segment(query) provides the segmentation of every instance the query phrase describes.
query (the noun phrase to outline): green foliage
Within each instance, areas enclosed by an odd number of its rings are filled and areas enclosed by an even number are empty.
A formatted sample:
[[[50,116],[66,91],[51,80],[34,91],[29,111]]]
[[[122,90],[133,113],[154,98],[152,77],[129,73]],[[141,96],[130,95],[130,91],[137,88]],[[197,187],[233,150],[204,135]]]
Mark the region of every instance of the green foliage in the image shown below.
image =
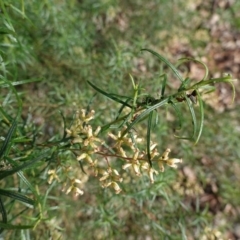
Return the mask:
[[[231,76],[227,74],[222,77],[210,77],[208,68],[202,61],[187,57],[177,61],[172,59],[171,52],[167,47],[176,36],[179,40],[184,39],[197,49],[199,56],[203,56],[207,41],[195,39],[191,35],[201,24],[197,11],[192,11],[189,2],[151,1],[147,3],[142,1],[34,1],[17,1],[5,0],[0,2],[1,15],[0,42],[0,88],[1,92],[0,121],[1,130],[0,165],[0,193],[1,233],[8,239],[59,239],[68,237],[75,239],[114,239],[146,237],[153,239],[201,239],[219,236],[217,231],[226,232],[237,222],[236,217],[228,224],[211,228],[216,216],[211,205],[202,204],[207,189],[211,187],[212,196],[233,211],[239,204],[238,178],[239,158],[238,138],[234,134],[238,121],[237,114],[215,114],[204,102],[204,97],[222,83],[230,83],[235,98],[235,91]],[[193,62],[205,71],[201,79],[196,82],[183,71],[184,67]],[[233,26],[238,25],[236,9],[231,6],[230,10],[223,11],[225,21],[234,16],[230,21]],[[182,160],[168,157],[170,146],[173,150],[171,154],[183,157],[184,163],[177,172],[170,169],[164,170],[164,166],[175,167]],[[229,217],[227,211],[221,210],[222,219]],[[140,136],[146,140],[142,143],[138,142]],[[72,192],[76,194],[65,196]],[[212,165],[208,163],[211,158]]]

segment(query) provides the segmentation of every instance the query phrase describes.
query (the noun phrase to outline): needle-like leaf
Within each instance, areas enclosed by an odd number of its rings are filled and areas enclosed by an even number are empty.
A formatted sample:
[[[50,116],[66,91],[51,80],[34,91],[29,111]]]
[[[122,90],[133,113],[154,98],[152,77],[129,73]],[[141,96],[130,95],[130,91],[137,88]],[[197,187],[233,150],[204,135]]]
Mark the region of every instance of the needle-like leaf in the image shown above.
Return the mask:
[[[166,59],[161,55],[154,51],[146,48],[145,49],[141,49],[141,51],[147,51],[151,53],[157,57],[167,65],[174,73],[181,82],[185,81],[184,80],[177,69],[175,69],[177,68]]]

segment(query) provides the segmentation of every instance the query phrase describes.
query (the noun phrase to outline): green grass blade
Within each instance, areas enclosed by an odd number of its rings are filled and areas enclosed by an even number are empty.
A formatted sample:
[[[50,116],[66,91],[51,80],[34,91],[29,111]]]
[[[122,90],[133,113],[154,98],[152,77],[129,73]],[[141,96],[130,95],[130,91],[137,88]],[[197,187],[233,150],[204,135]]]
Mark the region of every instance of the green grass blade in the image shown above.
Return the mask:
[[[32,79],[17,81],[11,82],[12,86],[16,86],[30,83],[42,81],[42,79],[40,78],[38,79]],[[9,84],[4,81],[2,82],[0,82],[0,87],[7,88],[5,87],[9,87]]]
[[[34,200],[29,198],[22,194],[18,192],[11,191],[2,189],[0,189],[0,195],[12,198],[13,199],[23,202],[30,205],[34,205],[35,201]]]
[[[174,73],[178,79],[182,82],[184,81],[184,80],[180,74],[179,72],[174,65],[172,65],[169,61],[159,54],[152,50],[145,48],[140,50],[143,51],[147,51],[151,53],[157,57],[167,65]]]
[[[25,14],[25,13],[20,10],[13,5],[11,4],[9,4],[8,7],[12,8],[14,11],[20,15],[21,15],[21,17],[25,18],[23,19],[27,19],[30,21],[31,23],[30,18],[29,20],[28,18]]]
[[[2,115],[3,120],[1,121],[9,126],[11,123],[12,122],[14,121],[14,118],[11,116],[5,111],[4,110],[1,106],[0,104],[0,114],[2,114]]]

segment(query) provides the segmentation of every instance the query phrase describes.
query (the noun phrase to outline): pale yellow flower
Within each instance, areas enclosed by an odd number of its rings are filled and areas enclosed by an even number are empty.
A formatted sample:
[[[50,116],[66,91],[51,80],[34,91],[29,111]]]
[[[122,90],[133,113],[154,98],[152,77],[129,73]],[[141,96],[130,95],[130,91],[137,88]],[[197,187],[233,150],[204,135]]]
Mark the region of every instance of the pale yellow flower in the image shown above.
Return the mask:
[[[55,169],[51,170],[48,171],[48,175],[50,175],[48,181],[48,182],[50,185],[55,178],[59,183],[60,181],[60,180]]]
[[[84,152],[79,156],[77,158],[78,162],[79,161],[83,159],[86,159],[89,164],[92,165],[94,163],[91,157],[91,155],[95,152],[88,150]]]
[[[93,119],[94,117],[95,112],[96,111],[92,110],[91,111],[87,113],[86,109],[81,109],[81,114],[78,112],[77,111],[78,117],[82,122],[86,123]]]
[[[160,170],[160,172],[164,172],[164,161],[160,160],[158,160],[158,166]]]
[[[176,162],[177,163],[182,163],[182,159],[172,158],[167,160],[166,161],[168,166],[172,167],[173,168],[177,168]]]
[[[161,172],[164,172],[164,164],[168,165],[168,166],[173,168],[177,168],[177,163],[181,163],[182,161],[182,159],[172,158],[169,159],[168,156],[170,152],[170,149],[168,148],[157,161],[159,168]]]
[[[71,129],[66,129],[67,137],[79,138],[79,142],[82,142],[82,140],[79,136],[79,134],[81,131],[78,126],[73,125],[69,128]]]
[[[103,141],[101,139],[97,138],[98,133],[100,132],[101,128],[100,126],[96,129],[94,133],[93,134],[92,128],[89,124],[86,128],[87,130],[87,138],[84,140],[83,145],[85,146],[89,146],[89,145],[93,148],[97,148],[98,146],[94,143],[97,142],[101,142],[99,143],[103,144]]]
[[[158,171],[153,168],[150,168],[148,171],[148,173],[151,183],[154,183],[154,179],[153,174],[156,174],[157,176],[158,172]]]
[[[150,149],[150,153],[151,159],[152,159],[157,156],[159,155],[159,153],[157,147],[156,149],[157,145],[156,143],[151,143]]]
[[[150,158],[151,160],[157,156],[159,155],[159,153],[157,147],[156,149],[157,145],[156,143],[151,143],[150,148]],[[146,158],[147,154],[146,151],[143,151],[140,157],[141,158]]]
[[[145,163],[141,164],[141,169],[147,171],[147,173],[150,179],[151,183],[154,183],[154,179],[153,175],[156,174],[157,176],[158,172],[158,171],[151,167],[150,166],[148,162],[143,162]]]
[[[113,181],[109,182],[105,184],[102,185],[103,188],[112,187],[115,191],[116,194],[118,194],[123,190],[119,187],[118,183],[117,183]]]
[[[137,176],[140,176],[141,175],[140,170],[140,164],[138,159],[139,155],[139,150],[137,149],[135,149],[135,152],[133,158],[127,163],[122,166],[122,170],[123,168],[124,170],[130,167],[132,167],[133,170]]]
[[[115,146],[114,144],[114,148],[116,148],[119,154],[123,157],[127,157],[125,151],[123,150],[123,146],[124,144],[128,146],[132,145],[131,144],[131,143],[128,138],[124,137],[121,137],[121,132],[119,131],[117,136],[113,135],[115,134],[109,133],[108,132],[108,136],[112,138],[112,139],[116,141]]]
[[[73,143],[79,143],[83,142],[84,136],[87,135],[89,140],[89,138],[94,136],[94,137],[99,133],[100,129],[98,127],[94,134],[92,134],[92,130],[91,128],[90,130],[88,125],[86,125],[90,120],[94,118],[94,110],[90,111],[87,115],[85,109],[83,109],[82,108],[81,113],[78,111],[77,110],[74,122],[70,129],[66,129],[67,137],[71,137],[74,138],[73,141]],[[87,140],[85,143],[85,146],[88,145]],[[97,141],[96,138],[94,141]],[[90,141],[92,142],[94,140]]]
[[[102,177],[98,180],[100,181],[104,181],[108,178],[110,177],[110,173],[108,171],[104,171],[103,173],[102,171]]]
[[[108,178],[112,180],[110,181],[115,181],[122,182],[122,180],[123,180],[121,176],[116,169],[108,168],[107,171],[102,171],[101,173],[103,176],[98,180],[103,181],[104,181],[108,179]]]
[[[123,148],[124,146],[128,146],[129,147],[133,150],[137,149],[136,148],[134,144],[142,141],[142,139],[137,137],[137,134],[131,136],[133,137],[122,136],[122,134],[125,129],[122,129],[124,130],[118,132],[117,136],[111,133],[108,133],[109,137],[110,137],[116,142],[114,146],[114,148],[116,148],[119,154],[123,157],[127,157],[125,152]]]
[[[70,192],[74,192],[76,196],[81,195],[85,194],[84,193],[81,189],[76,186],[76,184],[80,184],[82,182],[78,179],[72,179],[70,180],[71,184],[70,187],[66,190],[66,194],[69,194]]]
[[[120,193],[121,192],[121,188],[119,186],[117,182],[122,182],[122,180],[123,180],[121,176],[116,169],[113,169],[109,167],[107,170],[103,170],[99,172],[103,175],[102,176],[99,180],[101,181],[99,182],[103,182],[101,186],[104,188],[111,187],[114,189],[116,194]]]
[[[119,194],[122,190],[116,182],[111,182],[111,185],[115,191],[116,194]]]
[[[171,150],[170,150],[168,147],[162,155],[161,158],[163,160],[167,160],[168,158],[168,156]]]

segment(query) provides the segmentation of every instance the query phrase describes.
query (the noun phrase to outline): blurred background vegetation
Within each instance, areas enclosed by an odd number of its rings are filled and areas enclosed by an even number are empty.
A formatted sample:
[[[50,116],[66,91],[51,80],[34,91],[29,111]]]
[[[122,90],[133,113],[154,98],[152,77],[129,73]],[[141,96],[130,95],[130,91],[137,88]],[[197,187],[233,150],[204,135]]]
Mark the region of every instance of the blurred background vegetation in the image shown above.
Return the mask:
[[[237,79],[240,74],[240,1],[228,0],[195,1],[191,0],[148,0],[121,0],[43,0],[2,0],[0,7],[1,32],[0,36],[1,52],[1,75],[12,81],[31,81],[31,83],[16,86],[17,90],[23,100],[22,120],[29,131],[35,132],[36,142],[40,143],[52,138],[58,139],[63,133],[63,126],[60,111],[65,115],[67,121],[71,121],[75,110],[85,108],[92,101],[91,106],[96,112],[96,125],[109,121],[118,109],[114,103],[99,95],[92,100],[95,91],[85,82],[88,80],[108,91],[120,94],[132,91],[129,73],[144,86],[146,90],[158,96],[160,91],[159,75],[167,69],[151,55],[139,51],[143,48],[150,48],[162,54],[175,64],[180,57],[192,57],[202,60],[210,68],[210,77],[218,77],[227,72]],[[124,190],[124,194],[116,195],[108,190],[101,189],[96,179],[90,177],[85,187],[85,194],[77,198],[63,193],[57,184],[49,186],[45,175],[37,168],[26,173],[29,181],[38,187],[38,191],[44,199],[43,213],[45,220],[39,223],[34,230],[11,230],[3,232],[4,239],[170,239],[240,239],[240,106],[239,84],[236,80],[236,99],[231,105],[231,88],[224,84],[218,84],[216,91],[207,96],[205,100],[206,117],[204,131],[199,143],[195,146],[190,142],[174,138],[174,117],[171,112],[163,111],[155,138],[164,151],[167,147],[172,149],[173,154],[183,158],[183,163],[177,171],[169,169],[156,177],[156,183],[152,185],[145,179],[130,179]],[[2,88],[0,97],[2,106],[11,114],[16,114],[16,101]],[[188,72],[193,81],[200,80],[205,71],[195,63],[189,63],[182,69],[183,73]],[[13,176],[0,184],[6,189],[17,185],[17,178]],[[178,83],[169,72],[170,80],[167,91],[177,89]],[[31,220],[31,212],[25,212],[21,219],[12,219],[17,223]],[[4,136],[7,130],[1,122],[1,135]],[[189,124],[187,114],[184,129],[188,132]],[[145,129],[143,124],[137,131],[145,135]],[[17,204],[14,211],[18,212]]]

